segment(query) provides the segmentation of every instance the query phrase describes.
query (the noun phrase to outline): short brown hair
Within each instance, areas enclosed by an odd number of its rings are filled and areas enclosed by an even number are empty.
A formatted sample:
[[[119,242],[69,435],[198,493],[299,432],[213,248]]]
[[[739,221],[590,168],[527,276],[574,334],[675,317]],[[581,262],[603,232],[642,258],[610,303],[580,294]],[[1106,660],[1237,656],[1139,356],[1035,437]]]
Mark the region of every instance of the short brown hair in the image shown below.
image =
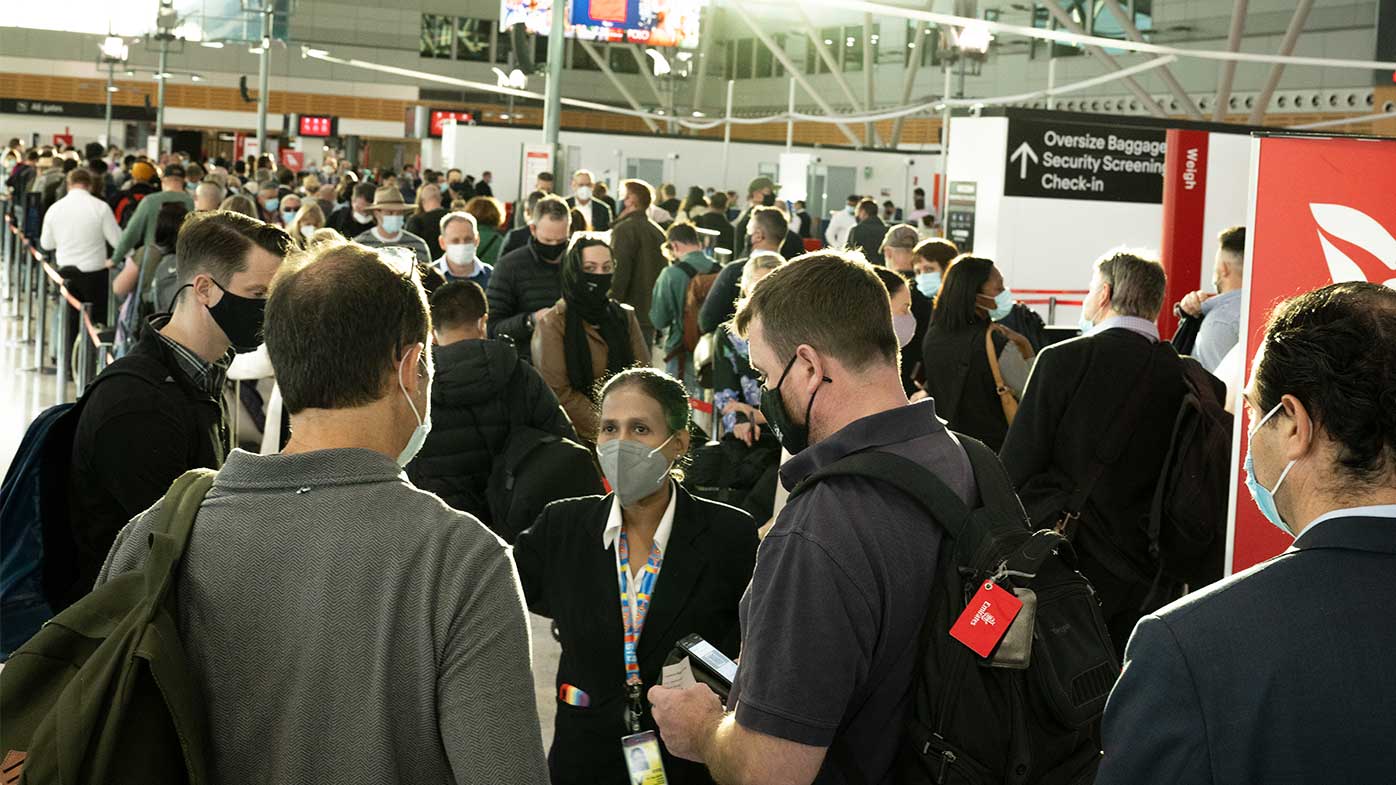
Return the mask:
[[[956,256],[960,255],[958,247],[950,240],[942,238],[929,238],[916,245],[913,252],[925,261],[939,263],[944,269]]]
[[[1111,309],[1120,315],[1136,317],[1151,321],[1157,318],[1164,302],[1166,283],[1166,274],[1160,262],[1146,258],[1136,253],[1125,251],[1114,251],[1097,260],[1096,265],[1105,283],[1111,286]]]
[[[431,295],[430,304],[433,327],[440,329],[451,329],[475,324],[480,318],[488,316],[488,302],[484,291],[476,282],[468,280],[455,280],[438,287]]]
[[[670,243],[681,243],[687,245],[697,245],[701,244],[697,230],[692,224],[680,223],[676,222],[670,226],[666,233],[666,241]]]
[[[357,243],[319,244],[277,273],[266,306],[264,324],[265,341],[288,412],[295,414],[306,409],[344,409],[369,404],[398,389],[394,369],[406,349],[416,343],[429,344],[431,322],[426,296],[415,267]]]
[[[79,167],[68,172],[66,179],[68,187],[79,186],[90,189],[93,183],[93,177],[91,171],[83,167]]]
[[[751,209],[749,222],[760,227],[770,240],[778,245],[783,241],[789,230],[788,222],[783,213],[775,207],[758,206]],[[742,242],[746,238],[739,238]]]
[[[808,345],[839,360],[857,373],[880,361],[894,365],[899,362],[899,346],[892,324],[888,291],[874,269],[859,252],[825,250],[801,256],[767,274],[739,304],[733,323],[737,333],[746,338],[751,322],[759,317],[762,321],[767,342],[783,361],[794,355],[800,345]]]
[[[855,212],[861,214],[872,216],[877,216],[879,209],[877,204],[873,199],[863,198],[857,205]]]
[[[906,224],[899,224],[888,229],[884,237],[882,244],[884,248],[895,248],[909,251],[914,249],[918,242],[918,236],[914,227]]]
[[[476,217],[477,227],[487,227],[498,230],[503,225],[503,216],[499,201],[489,196],[475,196],[466,203],[464,211]]]
[[[227,286],[230,279],[235,273],[245,270],[248,253],[255,245],[278,257],[284,257],[293,248],[290,236],[281,228],[230,210],[218,210],[200,213],[190,213],[185,219],[178,232],[176,252],[176,269],[179,285],[189,284],[198,273],[206,273],[222,286]]]
[[[653,204],[654,198],[654,192],[652,187],[645,181],[636,179],[628,179],[621,182],[622,186],[628,195],[633,195],[640,203],[640,209],[646,210]]]

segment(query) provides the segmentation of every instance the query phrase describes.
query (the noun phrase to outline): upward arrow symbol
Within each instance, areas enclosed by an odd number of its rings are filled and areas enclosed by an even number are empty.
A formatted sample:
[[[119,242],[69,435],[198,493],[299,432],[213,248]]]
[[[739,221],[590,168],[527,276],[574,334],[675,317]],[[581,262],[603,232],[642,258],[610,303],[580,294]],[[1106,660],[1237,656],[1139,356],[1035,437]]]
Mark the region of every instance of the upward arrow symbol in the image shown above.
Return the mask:
[[[1029,158],[1036,164],[1039,160],[1038,156],[1025,140],[1014,152],[1010,157],[1010,162],[1020,161],[1020,179],[1026,179]]]

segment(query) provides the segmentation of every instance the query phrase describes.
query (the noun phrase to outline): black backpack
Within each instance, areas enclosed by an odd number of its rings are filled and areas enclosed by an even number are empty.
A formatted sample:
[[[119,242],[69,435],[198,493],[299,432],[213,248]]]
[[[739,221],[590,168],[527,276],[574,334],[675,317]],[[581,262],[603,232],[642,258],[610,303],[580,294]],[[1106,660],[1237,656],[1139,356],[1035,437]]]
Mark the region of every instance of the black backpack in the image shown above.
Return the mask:
[[[495,457],[485,492],[491,519],[490,528],[508,543],[513,543],[519,534],[533,524],[546,505],[556,500],[602,494],[604,489],[589,449],[575,442],[532,427],[514,423],[503,451]]]
[[[1032,531],[1006,472],[995,454],[980,442],[960,435],[979,489],[980,505],[972,510],[930,470],[901,456],[875,450],[852,454],[812,474],[791,492],[791,500],[830,476],[856,476],[888,485],[913,498],[944,531],[926,618],[922,628],[920,665],[894,776],[897,783],[1090,783],[1101,758],[1097,723],[1120,671],[1094,590],[1074,568],[1074,552],[1068,540],[1050,530]],[[1028,600],[1003,640],[1019,640],[1030,653],[1026,661],[1001,662],[1002,642],[985,659],[949,635],[950,629],[986,580],[1021,597],[1035,593],[1035,614]],[[851,752],[835,742],[830,761],[855,785],[863,780],[851,763]]]

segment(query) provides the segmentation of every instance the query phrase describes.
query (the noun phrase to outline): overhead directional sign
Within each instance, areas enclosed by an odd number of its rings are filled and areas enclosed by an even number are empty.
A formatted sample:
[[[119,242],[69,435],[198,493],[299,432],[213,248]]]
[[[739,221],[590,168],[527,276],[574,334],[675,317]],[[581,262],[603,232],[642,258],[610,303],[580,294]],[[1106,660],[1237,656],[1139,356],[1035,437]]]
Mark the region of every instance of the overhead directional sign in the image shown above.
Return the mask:
[[[1009,118],[1004,195],[1011,196],[1146,203],[1161,203],[1165,168],[1166,132],[1159,129]]]

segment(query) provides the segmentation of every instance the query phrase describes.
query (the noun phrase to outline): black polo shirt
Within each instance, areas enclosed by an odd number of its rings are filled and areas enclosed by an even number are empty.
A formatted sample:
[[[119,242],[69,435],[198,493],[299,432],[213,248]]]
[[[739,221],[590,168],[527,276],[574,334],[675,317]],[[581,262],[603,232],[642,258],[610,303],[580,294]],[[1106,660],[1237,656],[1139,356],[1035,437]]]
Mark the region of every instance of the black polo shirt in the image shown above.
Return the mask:
[[[786,506],[759,550],[754,576],[740,607],[742,638],[740,668],[728,703],[742,727],[811,746],[828,747],[839,741],[869,785],[888,781],[910,707],[919,632],[927,608],[942,531],[908,496],[870,480],[849,477],[828,479]],[[929,400],[862,418],[792,458],[781,470],[781,482],[789,489],[811,473],[851,453],[872,449],[895,453],[926,466],[971,505],[978,496],[967,455],[935,415],[934,402]],[[816,783],[843,783],[830,755]]]

